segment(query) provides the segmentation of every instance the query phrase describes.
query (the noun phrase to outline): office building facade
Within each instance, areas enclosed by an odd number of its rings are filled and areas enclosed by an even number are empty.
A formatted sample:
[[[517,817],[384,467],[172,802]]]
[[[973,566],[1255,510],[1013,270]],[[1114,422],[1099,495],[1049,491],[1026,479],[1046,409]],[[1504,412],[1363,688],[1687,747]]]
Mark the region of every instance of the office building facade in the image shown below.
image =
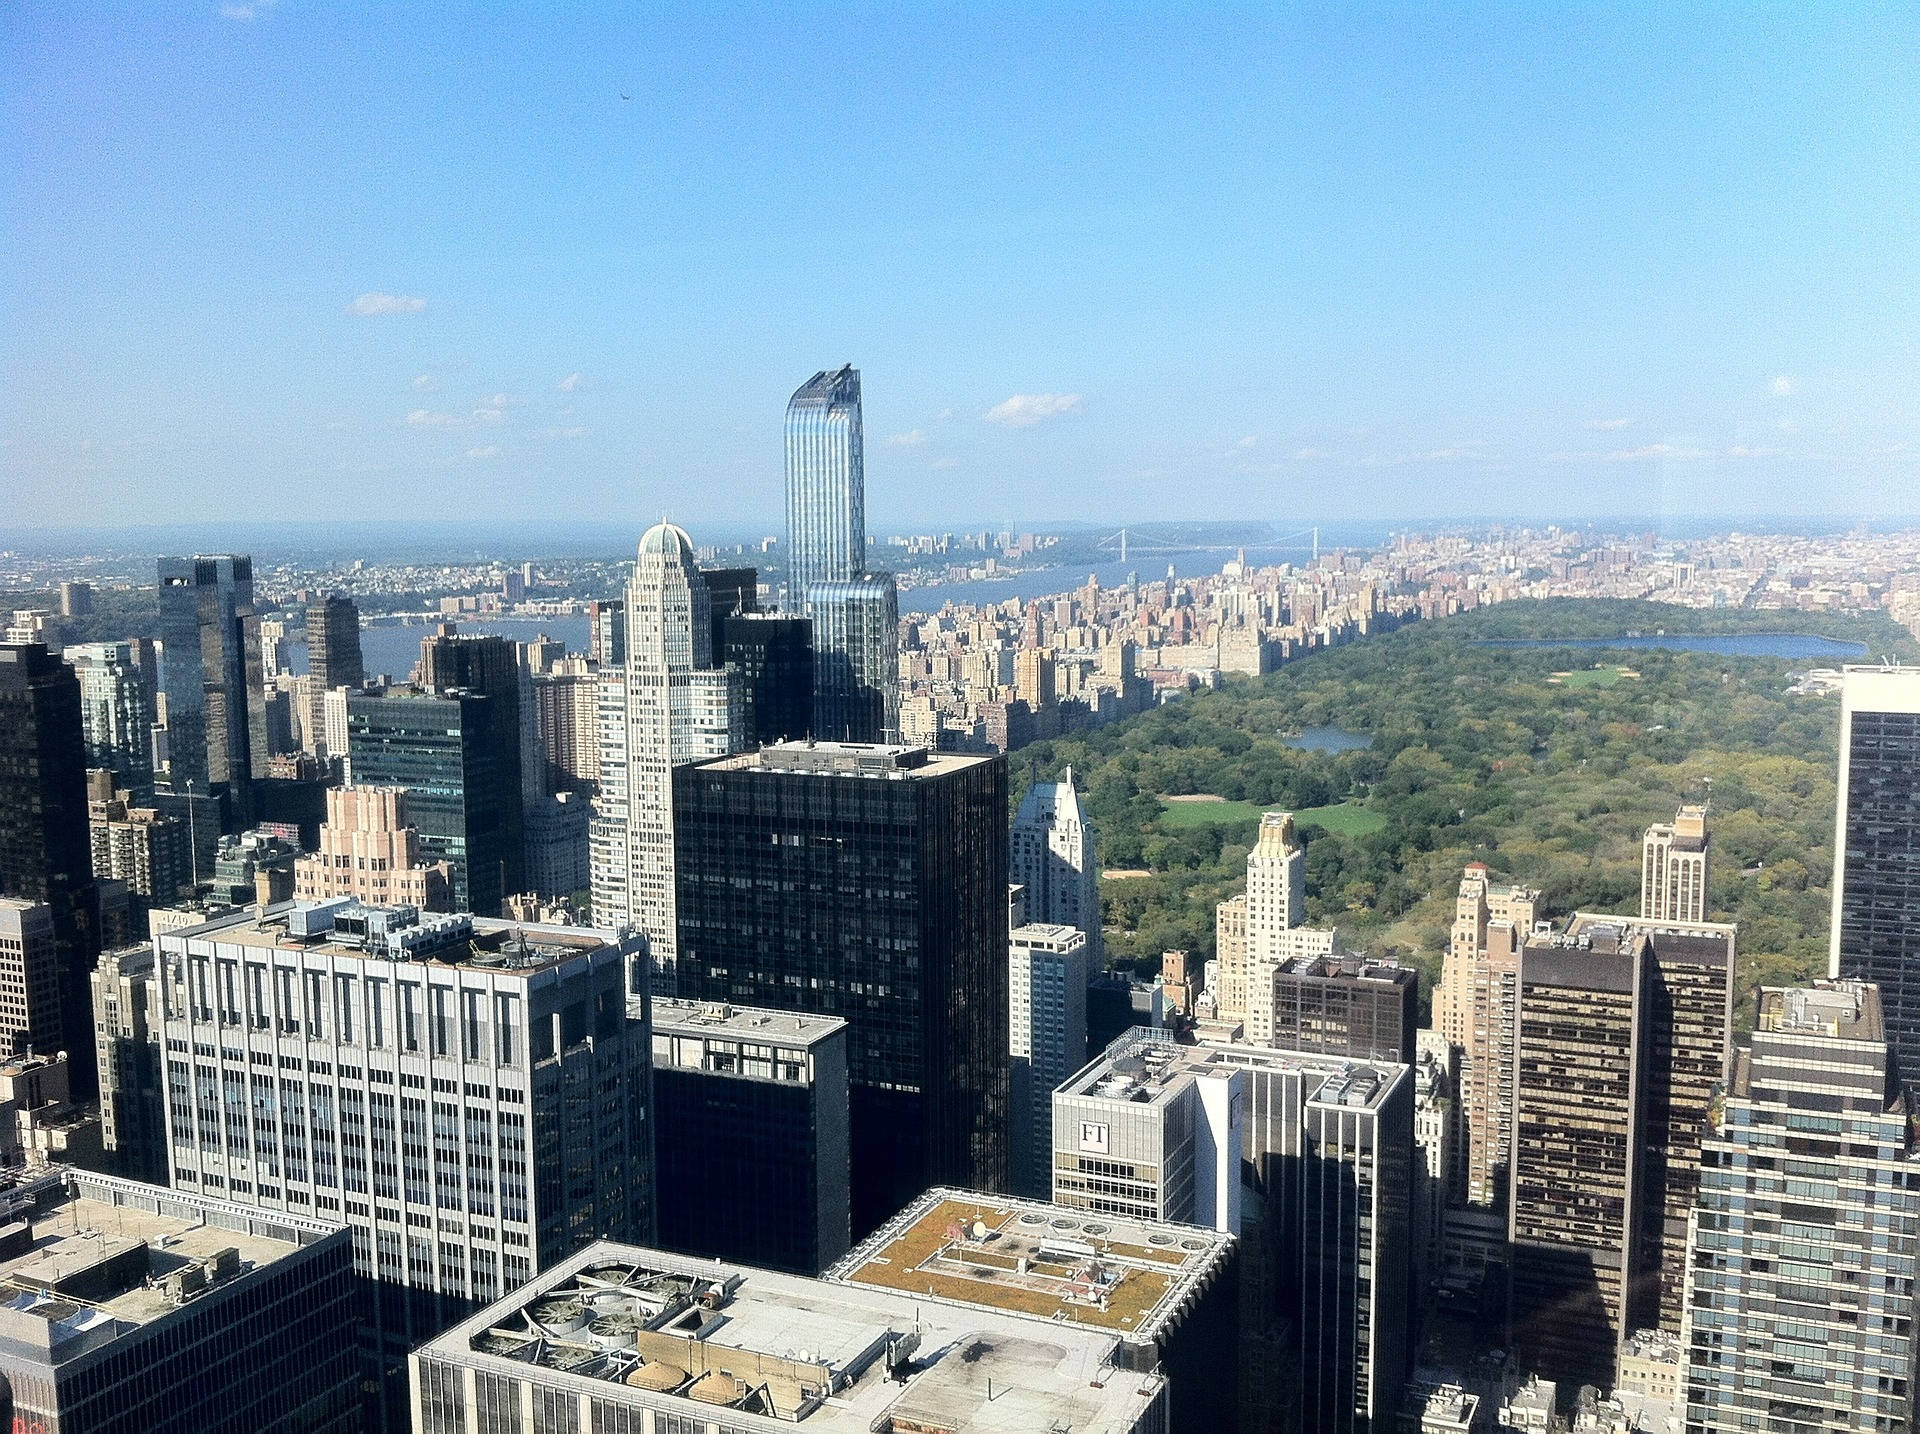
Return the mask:
[[[94,1094],[94,1081],[87,976],[99,947],[98,892],[93,874],[80,689],[74,670],[39,644],[0,644],[0,895],[47,908],[54,944],[52,975],[58,995],[46,997],[60,1008],[33,1019],[59,1022],[45,1035],[73,1055],[75,1092],[83,1099]]]
[[[1087,990],[1093,971],[1085,934],[1073,926],[1035,922],[1015,927],[1009,941],[1009,1016],[1010,1094],[1009,1176],[1012,1192],[1027,1198],[1051,1198],[1052,1091],[1083,1066],[1087,1057]]]
[[[115,787],[112,774],[102,769],[89,770],[88,830],[92,870],[97,881],[124,881],[134,904],[140,909],[173,903],[193,882],[195,874],[189,823],[139,803],[132,792]]]
[[[450,864],[453,908],[485,915],[499,912],[505,897],[524,888],[523,802],[520,793],[517,708],[492,695],[466,690],[432,694],[407,687],[348,693],[348,741],[352,778],[360,786],[405,788],[409,818],[418,831],[421,856],[427,861]]]
[[[1418,974],[1412,969],[1350,953],[1332,956],[1299,957],[1281,963],[1272,969],[1270,1002],[1273,1013],[1269,1044],[1278,1049],[1316,1052],[1359,1059],[1410,1063],[1414,1060],[1418,1013]]]
[[[140,799],[151,797],[154,780],[153,744],[157,713],[158,658],[152,641],[136,641],[67,645],[61,656],[74,668],[81,690],[81,716],[88,768],[109,770],[115,782]]]
[[[643,533],[626,599],[627,642],[624,665],[601,684],[601,778],[590,840],[593,919],[602,926],[632,926],[647,933],[662,993],[671,995],[677,947],[673,775],[676,764],[724,755],[739,746],[738,714],[730,675],[714,661],[708,590],[695,563],[692,542],[684,530],[664,521]]]
[[[823,740],[861,742],[897,742],[899,724],[898,635],[898,596],[893,574],[863,574],[847,580],[815,583],[807,591],[807,611],[811,618],[814,643],[813,733]]]
[[[1700,805],[1683,805],[1672,823],[1650,825],[1643,839],[1643,861],[1640,915],[1644,920],[1698,922],[1706,921],[1710,851],[1710,839],[1707,829],[1707,809]]]
[[[1917,1369],[1915,1284],[1920,1275],[1920,1152],[1893,1068],[1877,990],[1870,984],[1843,981],[1761,990],[1750,1051],[1742,1052],[1705,1146],[1701,1190],[1692,1233],[1685,1339],[1685,1417],[1687,1430],[1726,1434],[1758,1428],[1912,1430]]]
[[[682,997],[840,1016],[849,1023],[855,1233],[864,1235],[929,1185],[962,1182],[972,1188],[1005,1189],[1008,1106],[1007,998],[1007,797],[1004,759],[926,753],[925,749],[792,743],[676,769],[674,779]]]
[[[426,912],[453,911],[452,865],[447,861],[428,861],[422,853],[420,832],[411,824],[407,789],[399,787],[351,786],[327,790],[327,814],[316,853],[298,855],[293,862],[295,898],[306,901],[322,901],[345,896],[373,905],[409,905]]]
[[[737,674],[743,744],[749,748],[805,738],[813,732],[814,657],[811,619],[797,616],[754,612],[725,618],[722,624],[722,643],[719,654],[723,664]]]
[[[332,593],[312,602],[305,611],[308,652],[308,681],[305,691],[303,746],[322,761],[330,757],[344,757],[345,751],[332,751],[326,736],[325,693],[338,689],[359,689],[365,680],[358,607],[352,598]]]
[[[1028,921],[1075,927],[1085,935],[1088,955],[1096,971],[1104,966],[1097,833],[1082,810],[1069,766],[1057,782],[1033,782],[1023,797],[1010,829],[1010,880],[1024,887]]]
[[[236,830],[252,824],[252,782],[264,774],[268,747],[259,620],[254,605],[251,559],[243,555],[201,555],[188,558],[163,557],[158,560],[162,688],[166,701],[167,781],[174,791],[225,794],[228,830]]]
[[[1911,1102],[1920,1099],[1920,667],[1848,666],[1843,675],[1833,908],[1830,930],[1830,976],[1872,982],[1879,988],[1884,1025]]]
[[[169,1184],[160,1021],[154,980],[155,958],[151,942],[103,952],[91,976],[99,1088],[102,1145],[115,1174],[157,1185]]]
[[[851,1238],[847,1022],[838,1018],[660,998],[651,1006],[658,1242],[664,1249],[802,1274],[817,1274],[846,1254]]]
[[[16,1429],[121,1434],[190,1429],[257,1431],[261,1434],[351,1434],[362,1427],[353,1348],[355,1321],[349,1236],[335,1223],[298,1215],[265,1215],[228,1202],[69,1168],[22,1190],[10,1218],[26,1221],[0,1261],[0,1279],[15,1295],[0,1312],[0,1367]]]

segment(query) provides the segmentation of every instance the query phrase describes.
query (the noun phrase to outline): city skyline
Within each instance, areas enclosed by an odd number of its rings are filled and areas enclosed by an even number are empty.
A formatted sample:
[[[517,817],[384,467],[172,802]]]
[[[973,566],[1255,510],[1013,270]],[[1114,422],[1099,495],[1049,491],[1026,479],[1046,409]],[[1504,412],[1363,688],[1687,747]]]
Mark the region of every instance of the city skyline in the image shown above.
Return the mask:
[[[228,516],[326,508],[403,522],[443,514],[650,519],[698,483],[716,527],[779,512],[779,403],[796,373],[853,361],[867,371],[874,530],[1011,508],[1071,513],[1090,491],[1121,512],[1446,516],[1461,512],[1898,513],[1910,507],[1920,422],[1909,397],[1913,227],[1893,222],[1911,190],[1912,17],[1820,13],[1741,23],[1648,11],[1632,26],[1499,16],[1448,27],[1384,16],[1030,17],[827,18],[796,36],[767,13],[633,22],[605,17],[469,16],[459,48],[440,47],[434,15],[330,15],[293,5],[209,3],[200,14],[107,19],[24,9],[6,17],[10,290],[0,325],[0,458],[26,523],[156,520],[219,505]],[[819,184],[814,160],[829,138],[838,184]],[[369,57],[413,55],[404,84]]]

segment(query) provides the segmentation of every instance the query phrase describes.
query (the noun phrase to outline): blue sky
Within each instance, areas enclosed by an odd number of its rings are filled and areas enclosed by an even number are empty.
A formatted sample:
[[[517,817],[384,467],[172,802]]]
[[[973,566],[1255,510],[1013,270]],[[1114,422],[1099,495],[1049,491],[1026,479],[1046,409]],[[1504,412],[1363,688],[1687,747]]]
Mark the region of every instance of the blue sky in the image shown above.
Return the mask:
[[[1464,515],[1920,513],[1920,19],[1906,6],[1391,7],[553,6],[346,5],[304,0],[70,6],[0,6],[0,474],[10,524],[130,523],[221,518],[590,519],[780,526],[780,410],[813,370],[851,360],[865,372],[871,526],[1081,518],[1432,519]]]

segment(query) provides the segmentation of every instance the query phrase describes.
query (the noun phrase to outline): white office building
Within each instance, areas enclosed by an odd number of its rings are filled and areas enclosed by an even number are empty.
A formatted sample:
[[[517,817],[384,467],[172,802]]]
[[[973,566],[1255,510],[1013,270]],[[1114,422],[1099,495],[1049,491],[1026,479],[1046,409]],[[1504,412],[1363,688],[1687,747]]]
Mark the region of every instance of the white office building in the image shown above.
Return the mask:
[[[1013,1192],[1031,1198],[1051,1198],[1052,1092],[1084,1064],[1087,1054],[1087,988],[1090,977],[1088,943],[1085,934],[1069,925],[1036,923],[1014,929],[1009,944],[1009,1032],[1011,1105],[1009,1164]]]
[[[1069,766],[1059,782],[1033,782],[1023,798],[1010,830],[1010,881],[1024,887],[1025,915],[1030,922],[1072,926],[1085,934],[1087,952],[1095,972],[1104,966],[1096,832],[1082,811]]]

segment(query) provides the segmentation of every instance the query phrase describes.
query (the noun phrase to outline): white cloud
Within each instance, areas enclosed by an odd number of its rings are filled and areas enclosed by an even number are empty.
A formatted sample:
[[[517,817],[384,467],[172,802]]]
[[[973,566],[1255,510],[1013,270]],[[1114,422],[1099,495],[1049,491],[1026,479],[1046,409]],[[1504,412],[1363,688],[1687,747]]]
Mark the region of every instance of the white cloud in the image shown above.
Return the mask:
[[[1250,449],[1258,445],[1258,436],[1249,434],[1239,439],[1236,446],[1241,449]]]
[[[1771,447],[1739,445],[1729,447],[1726,457],[1738,459],[1756,459],[1782,456],[1783,450]]]
[[[886,440],[888,445],[901,447],[913,447],[922,445],[927,441],[928,435],[924,430],[916,429],[889,436]]]
[[[1082,400],[1082,394],[1016,394],[989,410],[984,416],[988,420],[1008,427],[1027,428],[1078,408]]]
[[[1595,419],[1586,421],[1582,426],[1589,431],[1616,431],[1630,426],[1633,420],[1622,417],[1623,418]]]
[[[504,411],[498,407],[485,407],[476,409],[471,413],[471,423],[480,426],[496,426],[504,420]]]
[[[557,381],[554,386],[558,390],[564,392],[573,392],[579,389],[583,381],[581,373],[573,372]]]
[[[1628,450],[1617,450],[1606,454],[1607,461],[1622,462],[1661,460],[1693,460],[1708,456],[1704,450],[1681,447],[1665,443],[1655,443]]]
[[[1773,395],[1783,397],[1790,396],[1796,391],[1796,381],[1791,375],[1781,375],[1771,381],[1770,390]]]
[[[490,408],[504,408],[518,405],[522,400],[517,396],[504,393],[497,393],[485,399],[485,405]]]
[[[541,437],[551,440],[558,440],[575,439],[585,436],[589,430],[583,426],[549,428],[541,431]]]
[[[1327,458],[1329,454],[1326,450],[1315,447],[1304,447],[1296,450],[1293,456],[1296,461],[1313,461]]]
[[[434,377],[429,374],[422,374],[415,377],[411,382],[410,386],[414,392],[425,392],[433,390],[436,385]]]
[[[228,3],[221,6],[218,12],[222,17],[233,21],[248,22],[260,18],[273,9],[277,0],[248,0],[248,3]]]
[[[423,312],[427,305],[423,298],[377,292],[367,292],[359,295],[352,300],[347,307],[348,312],[361,316],[372,316]]]
[[[929,466],[934,470],[949,470],[959,467],[958,459],[950,457],[943,457],[932,462]]]
[[[479,460],[492,459],[501,456],[502,450],[498,445],[487,445],[489,446],[471,448],[465,453],[468,459]]]

